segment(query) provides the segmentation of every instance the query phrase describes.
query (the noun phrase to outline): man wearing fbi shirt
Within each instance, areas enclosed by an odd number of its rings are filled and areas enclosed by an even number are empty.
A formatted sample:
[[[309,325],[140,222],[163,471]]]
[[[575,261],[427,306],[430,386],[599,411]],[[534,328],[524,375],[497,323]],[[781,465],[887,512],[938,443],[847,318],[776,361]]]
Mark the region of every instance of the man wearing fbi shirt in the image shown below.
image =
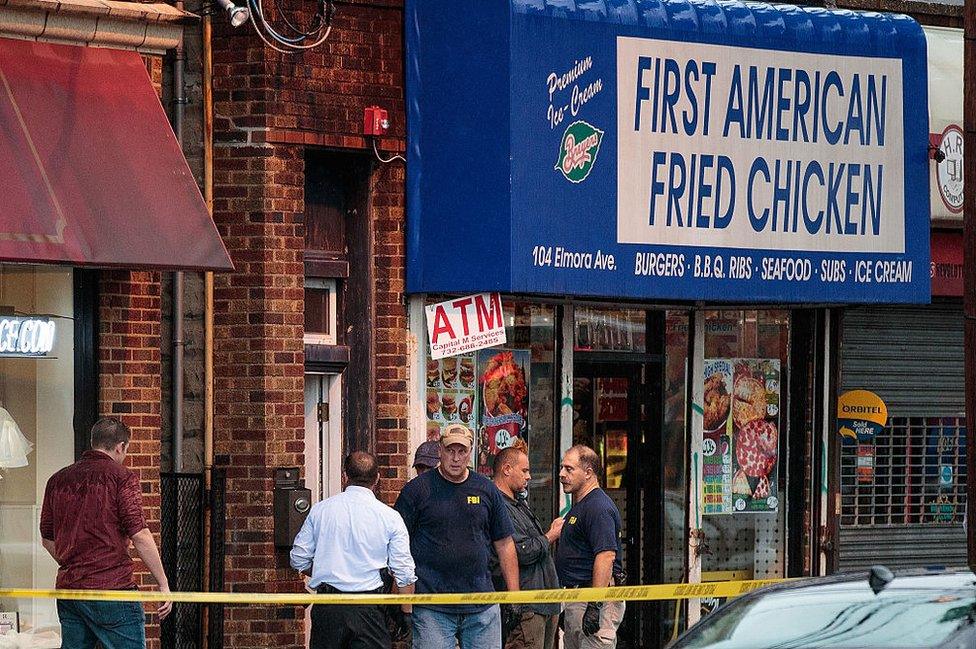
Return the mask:
[[[407,483],[396,502],[395,509],[401,514],[410,536],[411,552],[416,563],[417,593],[461,593],[494,591],[489,563],[492,545],[499,558],[501,574],[509,591],[519,591],[518,562],[513,537],[513,525],[502,494],[491,480],[468,469],[474,439],[472,431],[464,425],[452,424],[441,431],[440,464]],[[434,605],[414,606],[412,616],[413,646],[426,649],[498,649],[501,645],[501,619],[498,605],[475,604],[471,605]]]
[[[563,588],[608,587],[622,578],[620,535],[621,519],[615,504],[599,486],[600,460],[594,450],[584,445],[575,445],[567,451],[561,463],[559,476],[564,492],[573,495],[573,506],[566,515],[555,557],[555,562],[560,584]],[[625,605],[621,602],[567,603],[564,608],[564,649],[582,649],[616,647],[616,634],[623,617]]]

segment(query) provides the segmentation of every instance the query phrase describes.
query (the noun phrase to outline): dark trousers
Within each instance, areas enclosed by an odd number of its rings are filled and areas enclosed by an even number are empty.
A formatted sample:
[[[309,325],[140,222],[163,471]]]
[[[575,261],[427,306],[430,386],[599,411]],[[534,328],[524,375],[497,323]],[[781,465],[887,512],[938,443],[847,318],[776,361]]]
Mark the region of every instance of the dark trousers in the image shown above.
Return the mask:
[[[370,605],[313,605],[311,613],[312,626],[310,640],[310,649],[391,649],[391,639],[386,621],[386,617],[382,607]]]

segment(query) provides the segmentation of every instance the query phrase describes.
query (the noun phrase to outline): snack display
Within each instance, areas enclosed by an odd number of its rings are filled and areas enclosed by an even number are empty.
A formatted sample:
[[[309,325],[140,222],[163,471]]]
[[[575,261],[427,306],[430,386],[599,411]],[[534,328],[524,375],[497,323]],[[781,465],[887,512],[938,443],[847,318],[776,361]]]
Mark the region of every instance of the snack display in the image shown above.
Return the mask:
[[[759,513],[776,511],[778,507],[779,413],[780,361],[776,359],[709,359],[705,365],[703,436],[704,514]],[[727,390],[729,383],[733,386],[731,391]]]
[[[767,392],[764,384],[752,377],[743,376],[736,379],[734,389],[733,419],[736,426],[741,427],[751,422],[766,417],[766,406]]]
[[[474,428],[476,424],[474,408],[476,387],[473,380],[475,361],[475,354],[467,354],[428,361],[426,367],[427,402],[426,407],[426,435],[428,440],[435,440],[439,439],[442,428],[452,423],[463,423]],[[464,379],[466,370],[472,374],[466,384]]]
[[[427,390],[427,408],[428,418],[432,418],[436,416],[440,407],[440,398],[438,392],[434,390]]]
[[[466,357],[461,359],[459,375],[461,385],[465,387],[471,387],[474,383],[475,370],[474,367],[474,359],[470,357]]]
[[[490,474],[493,459],[499,451],[525,439],[528,432],[528,369],[531,363],[530,350],[507,350],[487,349],[480,351],[477,357],[479,394],[477,414],[479,427],[478,452],[476,467],[480,473]]]
[[[435,360],[430,360],[427,362],[426,379],[427,387],[439,387],[440,371],[440,363]]]
[[[512,352],[501,352],[492,357],[489,361],[483,373],[482,379],[483,393],[483,401],[487,415],[501,415],[514,413],[524,409],[527,396],[527,385],[524,372],[521,367],[514,362]]]
[[[458,359],[455,357],[449,357],[441,360],[441,374],[443,385],[446,387],[452,387],[457,383],[458,369]]]
[[[468,423],[471,419],[473,406],[471,396],[463,398],[458,405],[458,417],[462,423]]]
[[[704,403],[703,408],[704,430],[709,431],[716,430],[727,422],[731,400],[726,384],[726,376],[720,372],[715,372],[706,379],[704,389]]]
[[[755,419],[736,431],[734,444],[737,463],[748,477],[767,477],[775,466],[778,455],[778,431],[776,426],[773,422],[760,419]]]

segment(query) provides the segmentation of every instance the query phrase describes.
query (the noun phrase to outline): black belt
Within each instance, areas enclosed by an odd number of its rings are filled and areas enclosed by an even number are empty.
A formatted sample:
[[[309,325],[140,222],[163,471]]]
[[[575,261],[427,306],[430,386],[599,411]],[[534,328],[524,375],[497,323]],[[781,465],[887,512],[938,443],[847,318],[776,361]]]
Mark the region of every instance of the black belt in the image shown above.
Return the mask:
[[[373,590],[361,591],[343,591],[327,584],[322,584],[316,588],[318,594],[380,594],[384,592],[383,585]]]

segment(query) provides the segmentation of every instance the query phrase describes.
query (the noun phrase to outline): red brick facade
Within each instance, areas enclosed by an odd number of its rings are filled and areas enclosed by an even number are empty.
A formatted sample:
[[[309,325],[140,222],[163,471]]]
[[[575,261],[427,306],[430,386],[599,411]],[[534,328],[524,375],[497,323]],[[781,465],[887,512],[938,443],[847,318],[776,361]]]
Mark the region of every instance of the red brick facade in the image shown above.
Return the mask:
[[[140,475],[147,523],[159,544],[160,524],[160,412],[161,396],[160,327],[161,313],[159,272],[104,271],[100,278],[99,317],[99,411],[101,415],[118,417],[130,427],[132,436],[126,464]],[[147,632],[148,646],[152,649],[159,647],[159,631],[154,614]],[[155,583],[141,565],[136,577],[144,587]],[[146,610],[153,611],[155,607],[148,605]]]
[[[215,185],[214,218],[237,270],[215,278],[215,463],[228,467],[226,584],[233,591],[287,592],[302,588],[284,553],[273,548],[272,492],[274,467],[304,466],[304,348],[303,344],[304,158],[306,147],[371,152],[371,143],[361,137],[363,108],[376,103],[390,111],[393,136],[379,144],[385,151],[404,150],[404,122],[402,82],[402,6],[398,0],[342,3],[329,40],[317,49],[294,55],[281,55],[264,46],[250,28],[235,31],[216,20],[214,41]],[[372,329],[375,347],[376,450],[383,470],[381,496],[390,503],[407,477],[407,414],[406,309],[404,299],[404,168],[401,163],[374,166],[369,179],[369,216],[373,223],[375,288]],[[228,608],[225,624],[225,645],[237,648],[303,647],[302,609]],[[308,21],[310,13],[291,18]]]

